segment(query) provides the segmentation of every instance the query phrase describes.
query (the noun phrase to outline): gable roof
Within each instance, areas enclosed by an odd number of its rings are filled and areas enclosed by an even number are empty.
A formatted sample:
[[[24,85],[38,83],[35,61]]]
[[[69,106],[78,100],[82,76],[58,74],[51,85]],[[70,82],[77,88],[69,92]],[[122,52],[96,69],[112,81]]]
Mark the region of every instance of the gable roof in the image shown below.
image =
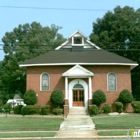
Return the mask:
[[[79,77],[84,77],[93,76],[94,74],[88,70],[81,66],[77,64],[78,65],[76,65],[62,74],[62,76],[72,77],[76,77],[74,76]]]
[[[31,59],[24,62],[19,65],[20,67],[37,66],[57,65],[77,65],[75,64],[84,65],[127,65],[131,67],[131,69],[138,65],[138,64],[129,59],[125,58],[110,52],[103,50],[94,50],[96,49],[89,50],[84,49],[83,51],[78,51],[62,50],[58,50],[50,51],[44,54],[43,54]]]
[[[76,31],[70,36],[68,37],[70,38],[76,35],[77,34],[78,34],[84,37],[85,38],[87,38],[86,35],[85,35],[81,32],[78,30]]]
[[[76,36],[80,37],[79,36],[82,37],[83,37],[84,42],[83,46],[87,46],[87,45],[91,47],[91,48],[98,49],[102,49],[90,41],[88,40],[87,39],[87,38],[83,33],[78,30],[76,31],[69,37],[67,41],[66,41],[62,44],[56,48],[54,49],[57,50],[65,48],[64,47],[68,48],[65,46],[69,46],[71,43],[71,48],[72,46],[71,41],[73,37],[78,37]]]

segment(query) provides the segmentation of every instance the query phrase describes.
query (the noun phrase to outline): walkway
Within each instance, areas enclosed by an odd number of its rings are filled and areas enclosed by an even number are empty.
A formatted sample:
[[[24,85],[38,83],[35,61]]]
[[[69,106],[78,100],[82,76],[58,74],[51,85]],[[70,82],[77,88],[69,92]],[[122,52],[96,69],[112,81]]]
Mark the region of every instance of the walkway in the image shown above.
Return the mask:
[[[69,114],[62,124],[60,125],[60,129],[55,136],[55,138],[92,138],[97,137],[97,131],[95,130],[95,126],[89,115],[88,115],[86,110],[84,109],[86,108],[80,107],[74,107],[76,108],[71,108],[69,112]]]

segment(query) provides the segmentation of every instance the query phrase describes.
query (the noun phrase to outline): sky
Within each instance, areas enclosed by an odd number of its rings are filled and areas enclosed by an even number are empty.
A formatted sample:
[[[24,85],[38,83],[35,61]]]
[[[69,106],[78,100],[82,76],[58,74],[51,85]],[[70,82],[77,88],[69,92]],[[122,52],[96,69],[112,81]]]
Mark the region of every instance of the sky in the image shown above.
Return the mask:
[[[58,31],[66,38],[67,38],[77,30],[79,30],[88,37],[92,32],[93,26],[93,22],[96,22],[97,18],[101,18],[109,11],[113,11],[113,9],[117,6],[122,6],[120,7],[128,6],[133,7],[136,11],[140,6],[140,0],[0,0],[0,61],[4,59],[4,51],[2,50],[2,46],[3,42],[1,40],[3,36],[4,36],[6,32],[11,32],[16,26],[17,28],[19,24],[31,23],[34,21],[38,22],[43,26],[51,26],[51,24],[54,24],[63,28]],[[30,7],[37,7],[35,8],[28,8]]]

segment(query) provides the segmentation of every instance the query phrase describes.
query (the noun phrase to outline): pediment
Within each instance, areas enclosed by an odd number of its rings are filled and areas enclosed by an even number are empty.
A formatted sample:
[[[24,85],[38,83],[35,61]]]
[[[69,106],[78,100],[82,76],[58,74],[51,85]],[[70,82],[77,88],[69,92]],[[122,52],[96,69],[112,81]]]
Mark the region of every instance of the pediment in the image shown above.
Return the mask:
[[[81,66],[77,64],[78,65],[76,65],[62,74],[62,76],[73,77],[84,77],[93,76],[94,74],[90,71]]]

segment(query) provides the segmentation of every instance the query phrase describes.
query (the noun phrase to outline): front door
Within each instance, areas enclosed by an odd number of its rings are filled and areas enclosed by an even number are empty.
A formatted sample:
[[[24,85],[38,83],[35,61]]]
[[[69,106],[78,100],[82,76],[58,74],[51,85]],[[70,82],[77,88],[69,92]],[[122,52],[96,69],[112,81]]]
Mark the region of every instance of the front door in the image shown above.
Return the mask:
[[[73,90],[73,106],[84,106],[84,90]]]

